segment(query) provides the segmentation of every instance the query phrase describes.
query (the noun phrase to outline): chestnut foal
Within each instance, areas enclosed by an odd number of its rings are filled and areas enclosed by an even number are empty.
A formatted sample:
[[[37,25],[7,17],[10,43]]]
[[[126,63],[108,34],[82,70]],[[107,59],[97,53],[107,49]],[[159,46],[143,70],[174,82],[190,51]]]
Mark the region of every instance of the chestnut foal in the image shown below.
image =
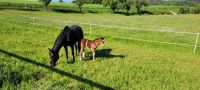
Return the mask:
[[[93,57],[93,62],[95,58],[95,51],[99,44],[103,46],[104,46],[104,38],[98,38],[94,40],[82,39],[80,43],[80,48],[81,46],[80,53],[80,61],[82,61],[82,57],[85,57],[84,48],[87,47],[91,49]]]

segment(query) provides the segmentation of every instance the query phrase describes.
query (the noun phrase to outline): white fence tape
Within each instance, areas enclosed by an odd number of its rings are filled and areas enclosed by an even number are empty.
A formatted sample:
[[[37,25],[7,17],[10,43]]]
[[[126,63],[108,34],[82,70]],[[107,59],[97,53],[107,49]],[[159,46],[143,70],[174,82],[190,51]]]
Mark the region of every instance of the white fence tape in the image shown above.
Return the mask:
[[[196,39],[195,46],[194,44],[194,49],[193,53],[197,52],[196,51],[197,46],[198,42],[199,34],[198,32]]]

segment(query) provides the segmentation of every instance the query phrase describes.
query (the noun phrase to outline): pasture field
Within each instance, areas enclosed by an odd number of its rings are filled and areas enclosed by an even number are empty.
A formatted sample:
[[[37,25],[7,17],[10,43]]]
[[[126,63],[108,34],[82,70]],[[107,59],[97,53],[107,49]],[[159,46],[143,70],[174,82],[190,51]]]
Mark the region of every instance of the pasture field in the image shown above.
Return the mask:
[[[160,89],[164,90],[175,89],[198,90],[200,87],[200,50],[198,46],[196,53],[193,54],[193,47],[144,42],[126,39],[114,38],[112,36],[118,36],[122,37],[161,41],[176,43],[184,43],[194,45],[195,43],[196,35],[191,34],[164,32],[156,32],[156,30],[199,33],[200,29],[200,15],[179,15],[175,16],[169,15],[160,15],[126,16],[117,14],[115,15],[106,13],[102,14],[92,14],[88,13],[84,14],[72,13],[59,13],[55,12],[29,11],[11,10],[1,9],[0,12],[0,89],[20,89],[24,90],[35,89],[61,89],[59,90],[68,89],[83,89],[87,90],[96,89],[106,89],[127,90],[142,89],[146,90],[153,89]],[[62,48],[60,53],[60,57],[55,68],[51,68],[49,65],[49,56],[47,48],[51,48],[57,36],[65,25],[71,25],[73,24],[77,24],[83,27],[85,38],[94,39],[101,36],[105,36],[105,47],[98,46],[97,53],[95,62],[92,62],[90,50],[86,48],[86,57],[81,63],[78,58],[80,57],[76,56],[76,62],[72,64],[68,63],[72,58],[69,48],[70,59],[66,60],[64,49]],[[122,27],[139,28],[137,29],[121,29],[117,28],[109,29],[103,26],[93,25],[91,29],[93,34],[90,38],[90,28],[88,24],[72,23],[73,22],[89,23],[96,24],[118,26]],[[73,21],[71,22],[57,22],[41,19],[35,19],[33,20],[24,16],[46,18],[57,20]],[[146,29],[145,31],[141,31],[141,29]]]

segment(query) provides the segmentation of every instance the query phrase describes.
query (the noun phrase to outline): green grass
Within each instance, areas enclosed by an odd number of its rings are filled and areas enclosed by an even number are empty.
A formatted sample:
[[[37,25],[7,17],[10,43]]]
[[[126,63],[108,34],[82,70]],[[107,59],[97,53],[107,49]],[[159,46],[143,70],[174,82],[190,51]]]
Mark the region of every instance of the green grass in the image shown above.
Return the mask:
[[[105,36],[105,47],[98,47],[97,59],[93,62],[90,58],[90,53],[89,49],[86,50],[87,56],[82,62],[79,61],[79,57],[77,55],[75,64],[68,64],[65,55],[64,49],[62,47],[60,54],[60,58],[57,63],[57,66],[53,69],[49,67],[49,56],[47,48],[52,47],[55,40],[61,29],[57,29],[38,25],[22,23],[25,21],[31,21],[27,18],[23,17],[17,17],[17,15],[25,15],[58,20],[68,20],[78,22],[82,22],[119,26],[123,26],[135,28],[140,28],[150,30],[166,30],[184,32],[199,32],[200,19],[199,15],[181,15],[173,16],[169,15],[133,16],[115,15],[106,13],[104,14],[75,14],[77,13],[70,14],[51,12],[47,12],[37,11],[33,12],[27,11],[7,10],[3,9],[0,13],[14,13],[9,15],[0,14],[0,82],[0,87],[3,89],[87,89],[101,89],[106,86],[121,90],[146,89],[189,89],[196,90],[200,88],[200,52],[197,48],[197,53],[193,55],[193,47],[189,47],[152,43],[128,40],[114,38],[110,38],[111,35],[122,35],[131,38],[137,38],[175,42],[193,44],[195,43],[195,36],[185,34],[163,33],[144,31],[139,32],[134,30],[120,29],[108,29],[104,27],[94,26],[92,28],[92,32],[100,34],[101,36]],[[40,24],[48,24],[57,27],[64,27],[64,25],[70,25],[73,23],[56,23],[51,21],[39,20],[34,21]],[[86,38],[93,39],[99,36],[93,35],[90,37],[88,33],[84,33]],[[89,32],[89,26],[81,24],[83,28],[84,32]],[[16,16],[13,23],[12,15]],[[69,62],[72,58],[69,52],[70,57]]]

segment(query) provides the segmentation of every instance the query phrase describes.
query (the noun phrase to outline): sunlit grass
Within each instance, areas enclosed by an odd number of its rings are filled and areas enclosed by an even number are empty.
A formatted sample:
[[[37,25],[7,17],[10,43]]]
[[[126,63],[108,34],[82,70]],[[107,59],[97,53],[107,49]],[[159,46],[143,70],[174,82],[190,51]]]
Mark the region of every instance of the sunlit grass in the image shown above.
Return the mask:
[[[81,63],[77,55],[75,64],[68,64],[65,55],[64,49],[61,49],[60,56],[56,68],[57,69],[70,73],[79,77],[99,83],[103,85],[122,90],[145,89],[193,89],[195,90],[200,88],[200,61],[199,56],[200,52],[197,48],[197,53],[193,55],[193,47],[189,47],[154,43],[144,42],[114,38],[109,37],[112,35],[123,35],[127,37],[134,38],[150,39],[161,40],[161,41],[166,40],[171,42],[176,41],[174,42],[180,41],[184,43],[193,44],[195,37],[189,35],[161,33],[153,33],[149,31],[143,31],[139,32],[130,30],[119,30],[115,32],[110,31],[103,27],[96,26],[91,29],[95,32],[105,37],[105,47],[98,46],[97,52],[98,51],[96,59],[94,63],[90,58],[90,50],[86,49],[87,56]],[[45,65],[49,65],[49,56],[47,48],[51,48],[58,34],[60,33],[61,29],[31,24],[23,23],[23,21],[29,21],[25,19],[14,17],[15,20],[13,24],[13,20],[12,16],[0,14],[0,49],[17,55],[22,57],[27,58]],[[0,86],[4,89],[87,89],[97,89],[93,83],[82,82],[64,75],[61,73],[57,73],[51,70],[32,63],[25,62],[22,60],[6,54],[0,51]],[[199,15],[186,15],[172,16],[168,15],[146,16],[131,16],[104,14],[67,14],[51,12],[35,12],[8,10],[1,11],[2,12],[14,13],[14,15],[27,15],[37,17],[74,21],[109,25],[133,27],[151,30],[160,30],[163,28],[169,30],[184,32],[199,32]],[[73,23],[58,23],[43,20],[39,21],[34,21],[43,24],[49,24],[53,26],[61,27],[65,25],[70,25]],[[93,34],[91,38],[88,33],[85,33],[85,38],[92,39],[99,37]],[[82,25],[84,32],[88,32],[90,27],[86,25]],[[70,57],[68,61],[72,60],[70,49],[69,52]],[[105,50],[105,52],[101,52],[101,50]]]

